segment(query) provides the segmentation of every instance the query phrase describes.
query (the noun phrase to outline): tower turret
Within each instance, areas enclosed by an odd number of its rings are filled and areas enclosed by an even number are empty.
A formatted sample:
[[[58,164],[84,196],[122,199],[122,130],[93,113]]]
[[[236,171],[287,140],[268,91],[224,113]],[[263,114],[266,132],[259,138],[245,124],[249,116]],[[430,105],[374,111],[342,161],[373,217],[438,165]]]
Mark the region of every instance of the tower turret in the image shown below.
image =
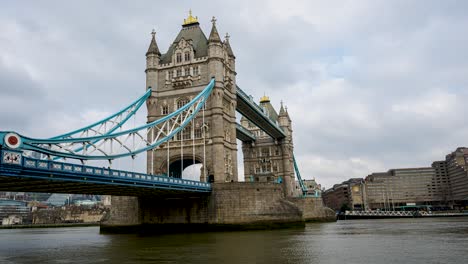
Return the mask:
[[[155,37],[156,33],[154,29],[151,33],[152,37],[148,50],[146,54],[146,88],[151,87],[155,91],[158,87],[157,88],[158,78],[157,70],[160,60],[161,54],[157,45]]]
[[[227,33],[226,32],[225,39],[224,43],[223,43],[226,49],[226,51],[230,59],[235,59],[235,56],[230,45],[229,39],[230,37],[231,36]]]
[[[224,72],[223,68],[224,68],[222,60],[224,59],[223,52],[223,46],[216,27],[216,19],[214,16],[211,21],[212,23],[212,28],[208,40],[208,47],[209,67],[209,71],[216,74],[212,77],[214,77],[218,80],[223,81],[224,79]]]

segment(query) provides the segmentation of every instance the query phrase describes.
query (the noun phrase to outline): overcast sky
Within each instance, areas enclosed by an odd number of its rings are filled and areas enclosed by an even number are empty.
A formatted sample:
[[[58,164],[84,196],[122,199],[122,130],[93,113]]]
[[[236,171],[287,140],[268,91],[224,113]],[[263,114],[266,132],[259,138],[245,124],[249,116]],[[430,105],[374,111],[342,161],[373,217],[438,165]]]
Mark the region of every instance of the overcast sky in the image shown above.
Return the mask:
[[[314,178],[326,188],[352,177],[364,177],[375,171],[385,171],[392,168],[428,166],[435,160],[441,160],[458,146],[467,146],[468,122],[465,117],[468,105],[468,1],[363,1],[219,1],[152,1],[58,1],[2,1],[0,7],[0,130],[12,130],[31,137],[50,137],[84,125],[115,111],[143,93],[145,89],[145,54],[149,44],[151,29],[156,28],[158,46],[164,54],[179,31],[189,9],[198,17],[205,34],[209,35],[211,16],[216,16],[219,34],[231,34],[230,43],[235,54],[238,85],[257,99],[265,93],[278,109],[281,99],[286,103],[293,122],[295,151],[304,178]]]

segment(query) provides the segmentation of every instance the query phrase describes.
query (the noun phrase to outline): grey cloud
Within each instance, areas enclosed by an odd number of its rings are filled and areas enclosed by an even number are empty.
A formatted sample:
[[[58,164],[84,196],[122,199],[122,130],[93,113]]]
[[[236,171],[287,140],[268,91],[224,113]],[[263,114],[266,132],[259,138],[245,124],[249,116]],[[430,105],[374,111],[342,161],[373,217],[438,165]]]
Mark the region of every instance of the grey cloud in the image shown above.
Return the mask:
[[[277,108],[281,99],[288,105],[293,124],[297,157],[304,165],[306,178],[314,176],[327,186],[350,177],[362,177],[376,170],[400,167],[429,165],[432,160],[441,159],[454,148],[465,144],[464,136],[468,129],[462,115],[466,110],[468,76],[467,50],[468,38],[464,33],[468,25],[467,3],[458,1],[362,1],[358,3],[294,1],[290,2],[252,1],[219,2],[199,1],[192,11],[199,17],[204,33],[209,35],[211,15],[217,16],[219,33],[230,32],[232,47],[237,58],[238,85],[258,99],[265,91]],[[88,1],[72,2],[55,1],[47,4],[34,2],[21,6],[14,2],[3,4],[0,13],[0,29],[11,22],[15,27],[0,36],[0,58],[8,57],[15,67],[9,68],[0,63],[0,93],[12,95],[9,102],[0,104],[2,113],[16,109],[9,115],[0,115],[0,126],[37,133],[38,124],[48,124],[39,135],[56,133],[53,118],[66,117],[71,124],[78,125],[73,119],[81,116],[89,109],[111,113],[144,91],[145,53],[149,43],[151,28],[156,27],[159,46],[164,53],[175,37],[190,6],[187,2],[140,1],[135,3],[121,1],[103,2]],[[426,101],[437,104],[437,99],[455,98],[439,110],[428,108],[433,114],[424,115],[405,106]],[[10,87],[24,87],[30,92],[23,96],[18,89]],[[18,111],[16,105],[24,105]]]

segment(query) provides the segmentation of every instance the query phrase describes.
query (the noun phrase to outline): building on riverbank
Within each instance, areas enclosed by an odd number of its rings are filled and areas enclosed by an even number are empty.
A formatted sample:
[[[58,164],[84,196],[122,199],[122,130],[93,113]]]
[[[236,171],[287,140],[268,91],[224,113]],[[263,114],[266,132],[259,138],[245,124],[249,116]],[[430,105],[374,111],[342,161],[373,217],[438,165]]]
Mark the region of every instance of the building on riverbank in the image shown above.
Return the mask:
[[[335,210],[335,211],[342,210],[363,210],[365,205],[364,204],[364,183],[363,179],[359,178],[353,178],[339,184],[336,184],[331,188],[323,192],[322,195],[324,202],[326,206]]]
[[[366,209],[376,210],[374,209],[393,210],[409,204],[432,205],[440,204],[442,199],[439,195],[439,191],[431,186],[436,176],[434,168],[430,167],[422,167],[420,168],[412,168],[392,169],[387,172],[373,173],[367,176],[364,181],[366,197]]]
[[[0,223],[4,223],[17,222],[17,221],[13,219],[21,219],[20,223],[26,223],[31,222],[31,211],[29,207],[27,206],[27,202],[22,201],[10,200],[0,200]],[[4,222],[3,219],[7,219]]]
[[[323,197],[324,201],[327,206],[336,210],[346,209],[351,210],[396,210],[403,209],[409,206],[429,206],[435,210],[444,209],[466,209],[468,205],[468,148],[461,147],[447,155],[445,160],[439,161],[434,161],[430,167],[409,168],[391,169],[386,172],[378,172],[372,173],[363,179],[352,179],[335,185],[323,193]]]
[[[441,161],[439,162],[441,169],[441,176],[438,178],[436,183],[440,184],[444,184],[446,182],[447,187],[445,193],[447,193],[447,199],[453,207],[458,208],[468,208],[468,171],[468,148],[463,147],[459,147],[454,151],[446,156],[445,161]]]

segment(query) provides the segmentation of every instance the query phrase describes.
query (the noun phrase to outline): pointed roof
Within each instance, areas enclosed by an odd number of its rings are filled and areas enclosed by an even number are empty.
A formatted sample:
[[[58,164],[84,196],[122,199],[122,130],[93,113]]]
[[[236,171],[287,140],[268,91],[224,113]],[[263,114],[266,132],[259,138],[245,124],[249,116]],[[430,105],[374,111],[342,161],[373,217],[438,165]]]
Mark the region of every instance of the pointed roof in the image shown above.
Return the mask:
[[[286,114],[285,110],[283,106],[283,101],[281,101],[281,105],[279,113],[279,116],[285,115]]]
[[[226,33],[224,44],[226,47],[226,48],[228,55],[235,58],[234,54],[233,53],[232,49],[230,45],[229,40],[230,37],[228,33]]]
[[[285,110],[285,114],[289,121],[291,121],[288,111],[288,107],[286,105]]]
[[[263,96],[260,101],[260,107],[264,108],[266,111],[266,112],[270,119],[276,122],[278,119],[278,115],[276,111],[270,102],[269,98],[267,96]]]
[[[146,54],[146,56],[150,54],[156,54],[160,56],[161,54],[157,45],[155,38],[156,33],[154,29],[153,30],[151,33],[152,35],[152,39],[150,45]]]
[[[173,42],[166,53],[162,55],[161,62],[162,64],[171,62],[171,57],[174,52],[175,48],[179,42],[179,41],[183,39],[187,41],[191,40],[192,45],[194,50],[194,57],[197,58],[204,57],[208,56],[208,41],[205,35],[201,29],[198,22],[193,24],[184,25],[174,41]]]
[[[211,19],[212,24],[212,28],[208,39],[209,42],[221,42],[221,39],[218,33],[216,26],[216,19],[213,15],[212,21]]]

